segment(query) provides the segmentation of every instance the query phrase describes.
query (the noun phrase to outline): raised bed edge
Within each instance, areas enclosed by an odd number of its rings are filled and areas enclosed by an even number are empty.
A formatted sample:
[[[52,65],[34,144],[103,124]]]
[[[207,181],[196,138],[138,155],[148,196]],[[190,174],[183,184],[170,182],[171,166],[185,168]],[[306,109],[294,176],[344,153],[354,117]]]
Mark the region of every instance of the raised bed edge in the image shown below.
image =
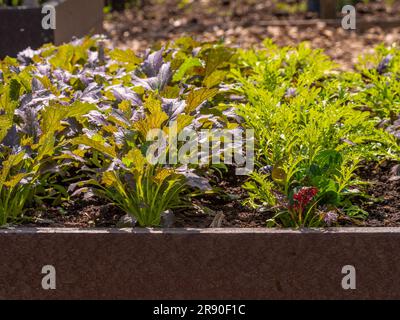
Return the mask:
[[[346,228],[293,230],[257,229],[92,229],[16,228],[0,230],[0,299],[196,299],[200,300],[243,299],[400,299],[400,228]],[[55,290],[46,290],[42,288],[43,275],[42,268],[49,265],[55,267],[57,286]],[[348,290],[342,287],[344,266],[354,266],[356,274],[356,288]]]
[[[324,228],[285,229],[271,228],[167,228],[163,229],[159,228],[124,228],[120,229],[116,228],[63,228],[39,227],[37,228],[12,227],[8,228],[0,228],[0,235],[7,234],[130,234],[134,235],[137,234],[276,234],[297,234],[301,235],[306,234],[375,234],[397,233],[400,234],[400,227],[346,227]]]

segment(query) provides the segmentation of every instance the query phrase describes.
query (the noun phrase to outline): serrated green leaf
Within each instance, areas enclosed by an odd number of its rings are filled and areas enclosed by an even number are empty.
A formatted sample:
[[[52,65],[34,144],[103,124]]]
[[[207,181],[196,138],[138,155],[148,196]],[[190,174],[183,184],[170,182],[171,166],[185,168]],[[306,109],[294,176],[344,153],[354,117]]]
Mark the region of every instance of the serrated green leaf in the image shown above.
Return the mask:
[[[179,68],[173,77],[173,81],[176,82],[180,81],[185,76],[188,71],[194,67],[201,67],[202,65],[201,60],[197,58],[189,58],[185,60],[185,61]]]
[[[112,187],[116,185],[117,183],[117,179],[115,173],[111,171],[108,171],[104,172],[101,179],[101,183],[105,185],[107,187]]]
[[[172,86],[174,87],[168,86],[167,86],[162,90],[161,95],[162,93],[162,97],[169,99],[174,99],[179,97],[180,93],[180,88],[177,86]]]
[[[63,128],[62,123],[61,125],[61,120],[65,118],[68,113],[67,107],[66,109],[65,106],[58,105],[54,105],[46,108],[42,115],[41,127],[44,134],[46,135],[50,134],[51,135],[55,132]]]
[[[186,111],[189,114],[195,110],[198,106],[207,100],[212,98],[217,94],[219,90],[216,88],[214,89],[203,88],[196,90],[192,90],[189,94],[187,98],[187,102]]]
[[[4,139],[12,125],[12,121],[11,121],[9,116],[7,115],[0,115],[0,142]]]
[[[233,55],[232,51],[227,48],[220,46],[219,47],[213,48],[209,50],[206,54],[205,60],[206,62],[206,69],[205,73],[206,77],[210,76],[211,74],[226,63],[229,62]]]
[[[97,106],[93,104],[78,101],[67,107],[67,111],[65,117],[69,118],[74,117],[80,117],[87,114],[91,111],[97,109]]]
[[[2,169],[0,173],[0,188],[7,180],[10,172],[13,167],[19,165],[22,161],[25,155],[25,153],[23,152],[19,152],[21,153],[11,155],[6,159],[8,160],[3,161],[2,165]]]
[[[40,138],[39,142],[36,146],[38,149],[38,154],[36,160],[39,161],[45,158],[45,157],[53,155],[55,147],[56,140],[54,135],[50,132],[47,133]]]
[[[104,143],[100,141],[95,141],[86,136],[79,136],[81,137],[73,138],[72,142],[77,145],[84,145],[92,148],[100,152],[113,158],[117,157],[116,156],[116,153],[115,148],[111,147],[113,146],[108,146]]]
[[[162,112],[162,106],[161,101],[154,96],[155,95],[150,95],[146,100],[144,104],[144,106],[150,113],[151,114],[156,114]]]
[[[160,111],[158,112],[152,113],[145,118],[145,119],[138,121],[134,124],[134,128],[141,134],[143,139],[146,139],[148,133],[153,129],[161,129],[164,123],[168,120],[168,115],[164,112]]]
[[[215,87],[225,80],[227,73],[226,71],[218,70],[217,70],[210,74],[211,75],[206,76],[203,82],[206,87],[209,88]]]
[[[24,173],[20,173],[14,176],[9,180],[4,183],[5,186],[11,188],[13,188],[21,182],[21,180],[28,176],[28,175]]]
[[[131,50],[130,49],[124,50],[117,48],[110,52],[110,55],[111,59],[124,63],[136,65],[140,63],[141,63],[141,59],[137,57],[135,53]]]
[[[73,68],[73,64],[74,48],[71,44],[66,44],[59,47],[56,54],[52,57],[49,61],[54,67],[64,69],[71,72]]]

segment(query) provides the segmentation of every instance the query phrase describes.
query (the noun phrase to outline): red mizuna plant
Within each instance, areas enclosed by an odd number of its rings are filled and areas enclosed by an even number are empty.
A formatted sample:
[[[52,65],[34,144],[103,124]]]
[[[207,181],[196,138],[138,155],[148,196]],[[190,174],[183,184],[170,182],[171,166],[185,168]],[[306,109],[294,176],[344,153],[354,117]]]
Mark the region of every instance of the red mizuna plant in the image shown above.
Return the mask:
[[[315,201],[313,201],[318,193],[318,189],[314,187],[302,187],[298,192],[293,195],[293,203],[289,206],[288,210],[293,222],[295,222],[297,227],[301,227],[307,225],[314,225],[313,220],[317,219],[316,223],[320,220],[320,216],[312,214],[314,210]]]
[[[274,217],[267,221],[269,226],[272,226],[278,224],[277,221],[281,221],[283,227],[316,227],[321,225],[322,219],[321,215],[315,212],[315,208],[317,203],[316,197],[319,191],[316,187],[303,187],[293,194],[293,195],[289,202],[287,209],[279,213]]]

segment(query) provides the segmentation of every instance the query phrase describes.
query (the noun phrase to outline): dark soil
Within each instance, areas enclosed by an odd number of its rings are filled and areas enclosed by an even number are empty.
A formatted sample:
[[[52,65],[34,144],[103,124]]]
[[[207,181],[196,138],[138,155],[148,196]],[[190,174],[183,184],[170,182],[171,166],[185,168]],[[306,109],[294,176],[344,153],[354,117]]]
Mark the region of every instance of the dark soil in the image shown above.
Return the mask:
[[[23,225],[27,227],[54,227],[77,228],[90,228],[115,227],[119,220],[124,214],[118,207],[105,203],[99,199],[94,199],[89,201],[81,200],[76,202],[66,203],[59,207],[43,206],[43,208],[34,210],[30,210],[26,213]]]
[[[222,181],[217,182],[218,188],[215,194],[193,199],[193,207],[185,209],[179,209],[174,212],[175,218],[175,222],[171,227],[182,228],[180,227],[193,228],[226,227],[249,228],[265,227],[267,218],[271,218],[271,213],[267,212],[261,213],[248,207],[241,205],[246,198],[246,193],[241,187],[245,179],[232,174],[227,176],[232,178]],[[56,207],[46,206],[38,210],[30,210],[26,213],[23,225],[26,227],[57,227],[92,228],[115,227],[120,219],[124,216],[124,212],[115,206],[105,203],[99,199],[95,199],[88,201],[82,200],[72,203],[67,203],[60,207]]]
[[[218,187],[215,194],[193,199],[193,207],[174,211],[175,221],[171,227],[178,228],[262,228],[266,227],[266,221],[273,216],[273,210],[260,212],[243,205],[243,202],[246,198],[246,193],[241,187],[246,178],[227,173],[225,180],[214,181]],[[368,183],[365,192],[368,196],[359,200],[359,206],[370,214],[366,221],[357,220],[357,223],[350,223],[345,221],[344,226],[383,227],[393,227],[400,226],[400,166],[393,163],[385,162],[380,165],[373,164],[367,165],[360,170],[359,174],[362,179]],[[27,212],[23,225],[27,227],[64,227],[87,228],[115,227],[120,219],[125,214],[120,209],[97,199],[89,201],[82,200],[74,203],[68,203],[59,208],[49,207],[44,207],[40,210],[31,210]]]
[[[400,225],[400,176],[398,170],[399,166],[393,163],[386,162],[379,166],[375,165],[369,165],[363,168],[360,174],[363,179],[371,183],[366,193],[372,197],[372,199],[364,202],[362,206],[369,214],[367,221],[365,221],[364,225],[374,227],[395,227]]]
[[[258,228],[266,226],[266,220],[272,217],[270,212],[259,212],[243,205],[243,202],[247,196],[246,192],[241,187],[245,181],[245,177],[237,176],[234,174],[227,174],[224,181],[219,181],[217,185],[221,193],[215,195],[211,195],[203,197],[194,201],[194,208],[178,211],[176,215],[177,217],[175,227],[193,227],[197,228],[222,227],[247,228]]]

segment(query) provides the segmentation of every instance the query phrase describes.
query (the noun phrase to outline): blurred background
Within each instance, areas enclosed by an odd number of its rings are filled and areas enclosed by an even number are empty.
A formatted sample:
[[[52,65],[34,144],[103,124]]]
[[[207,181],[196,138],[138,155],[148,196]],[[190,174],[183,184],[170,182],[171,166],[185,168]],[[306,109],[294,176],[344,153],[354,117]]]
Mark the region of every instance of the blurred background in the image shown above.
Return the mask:
[[[365,51],[371,51],[374,46],[381,42],[391,44],[400,40],[400,1],[396,0],[333,1],[327,0],[318,1],[286,0],[282,1],[272,0],[133,0],[129,1],[115,0],[107,0],[105,30],[115,46],[132,48],[139,51],[155,42],[168,40],[184,36],[192,36],[202,41],[222,41],[233,46],[247,47],[260,44],[263,39],[270,37],[280,45],[294,45],[302,41],[309,41],[312,47],[322,48],[345,68],[350,68],[357,59],[358,55]],[[340,26],[341,8],[346,4],[355,5],[359,24],[356,31],[345,30]],[[329,2],[333,2],[337,10],[328,9],[323,18],[338,18],[333,22],[324,19],[314,22],[321,17],[321,7]],[[361,20],[370,22],[361,24]]]
[[[114,45],[123,48],[129,48],[140,52],[152,45],[185,36],[190,36],[202,41],[222,41],[231,46],[242,47],[259,46],[262,40],[268,37],[273,39],[278,45],[294,45],[302,41],[308,41],[312,47],[322,48],[332,57],[341,64],[341,68],[350,68],[361,53],[372,50],[375,45],[382,42],[388,44],[397,43],[400,39],[400,0],[272,0],[56,0],[60,2],[76,2],[80,11],[86,14],[78,18],[74,18],[72,9],[70,9],[70,17],[65,20],[71,25],[85,24],[90,17],[88,4],[101,3],[98,9],[104,13],[104,31]],[[353,31],[341,29],[341,8],[346,4],[355,5],[357,14],[357,29]],[[5,19],[2,20],[2,8],[21,5],[30,6],[39,5],[47,1],[39,0],[0,0],[0,37]],[[63,41],[70,35],[65,31],[65,35],[54,35],[55,43],[59,37]],[[98,32],[98,28],[86,29],[81,33]],[[6,36],[9,32],[3,28],[3,32]],[[11,39],[8,43],[14,43],[16,39]],[[26,27],[19,29],[31,29]],[[80,9],[85,5],[85,9]]]

